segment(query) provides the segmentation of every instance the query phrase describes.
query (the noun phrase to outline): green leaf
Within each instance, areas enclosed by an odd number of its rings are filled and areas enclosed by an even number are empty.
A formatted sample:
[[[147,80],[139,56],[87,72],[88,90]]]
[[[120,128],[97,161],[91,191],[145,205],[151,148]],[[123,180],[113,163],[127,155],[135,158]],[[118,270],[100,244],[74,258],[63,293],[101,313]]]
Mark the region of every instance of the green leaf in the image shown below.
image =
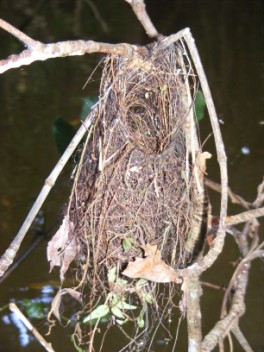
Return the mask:
[[[116,306],[115,306],[111,308],[111,311],[116,317],[120,319],[124,319],[126,318],[122,311]]]
[[[117,302],[116,305],[119,308],[125,310],[125,309],[130,310],[137,309],[138,307],[134,305],[128,304],[128,303],[121,300]]]
[[[109,270],[107,276],[109,284],[110,283],[114,283],[116,281],[117,275],[117,269],[115,265],[114,267],[113,267]]]
[[[83,323],[89,322],[95,319],[99,319],[103,317],[109,313],[110,309],[107,304],[102,304],[104,305],[100,305],[93,310],[90,314],[83,319]]]
[[[139,279],[136,283],[135,285],[137,288],[142,286],[146,284],[148,281],[145,279]]]
[[[122,242],[122,245],[125,252],[129,251],[132,247],[134,242],[134,239],[130,237],[126,237],[128,238],[124,238]]]
[[[117,277],[116,282],[117,284],[125,286],[128,282],[128,281],[123,279],[119,277]]]
[[[205,100],[203,93],[199,90],[198,90],[196,95],[195,102],[195,109],[197,121],[201,121],[204,118],[205,114],[205,109],[206,105]]]
[[[66,149],[74,136],[76,131],[74,127],[60,116],[55,119],[52,130],[53,136],[54,139],[58,150],[62,155]]]
[[[92,108],[96,103],[98,101],[98,97],[92,96],[88,97],[83,99],[83,104],[81,114],[81,120],[84,121],[89,113],[90,113]]]
[[[145,324],[145,322],[143,318],[141,317],[140,316],[137,320],[138,327],[140,328],[144,328]]]
[[[150,293],[147,293],[143,294],[143,300],[148,303],[152,303],[153,301],[152,295]]]
[[[120,325],[126,324],[125,323],[129,320],[127,319],[123,320],[117,319],[116,318],[116,322]]]
[[[37,302],[33,300],[27,299],[26,299],[22,301],[22,303],[27,315],[32,319],[43,319],[47,316],[48,312],[48,307],[45,306],[43,302]]]

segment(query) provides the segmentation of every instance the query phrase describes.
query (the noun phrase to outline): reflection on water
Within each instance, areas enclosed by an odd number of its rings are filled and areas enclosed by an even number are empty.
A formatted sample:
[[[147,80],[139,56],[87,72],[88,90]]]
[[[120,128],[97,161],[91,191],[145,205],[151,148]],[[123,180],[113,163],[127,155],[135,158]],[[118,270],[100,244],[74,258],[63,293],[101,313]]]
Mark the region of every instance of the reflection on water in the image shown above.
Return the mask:
[[[261,70],[261,0],[239,0],[219,1],[201,0],[153,0],[147,2],[150,13],[161,33],[173,33],[187,26],[191,27],[208,77],[219,118],[225,122],[221,126],[228,157],[230,182],[234,191],[251,201],[255,197],[257,184],[263,179],[263,143],[264,127],[259,74]],[[34,64],[29,67],[8,72],[0,77],[0,156],[1,164],[0,187],[0,215],[1,253],[5,249],[19,228],[32,203],[59,156],[52,135],[52,127],[57,116],[62,116],[69,120],[80,116],[84,96],[98,96],[99,72],[94,81],[83,90],[83,86],[101,55],[52,60]],[[84,1],[37,1],[30,0],[16,1],[2,0],[0,4],[0,13],[8,20],[35,38],[46,42],[78,38],[114,42],[144,43],[148,40],[129,7],[118,0],[95,1],[110,30],[107,37],[100,24]],[[28,299],[37,305],[41,303],[47,308],[56,292],[56,285],[45,284],[51,278],[57,279],[56,273],[50,276],[45,251],[47,245],[43,244],[1,285],[0,308],[13,300],[22,304],[23,300]],[[252,269],[247,299],[247,311],[241,325],[254,351],[264,351],[263,333],[264,319],[263,308],[264,286],[263,278],[264,264],[256,261]],[[25,329],[15,315],[4,310],[0,314],[0,351],[11,352],[20,351],[22,346],[28,352],[37,352],[42,348]],[[225,255],[220,258],[215,269],[206,273],[206,280],[218,284],[227,283],[233,270],[231,262],[237,259],[237,253],[232,240],[228,237]],[[222,300],[222,292],[216,292],[205,288],[203,298],[204,334],[212,327],[219,316],[218,308]],[[48,225],[62,213],[69,186],[68,178],[61,187],[55,189],[44,207],[45,219]],[[73,351],[69,335],[73,332],[57,327],[50,338],[56,351]],[[0,31],[1,59],[23,47],[14,38]],[[152,348],[156,352],[173,350],[173,343],[164,336],[158,336]],[[114,330],[107,342],[107,351],[116,352],[115,346],[121,338]],[[208,122],[204,119],[200,125],[202,142],[206,140],[210,132]],[[213,162],[209,162],[209,174],[214,179],[218,178],[218,170]],[[209,138],[204,147],[215,155],[213,139]],[[175,350],[186,351],[185,335]],[[30,233],[23,244],[24,249],[31,243]],[[178,317],[174,317],[173,328],[176,332]],[[238,212],[239,208],[230,206],[230,212]],[[33,282],[43,282],[37,287],[33,288]],[[235,343],[235,351],[240,352],[241,348]],[[186,329],[182,323],[180,334]],[[40,331],[44,323],[41,319]]]

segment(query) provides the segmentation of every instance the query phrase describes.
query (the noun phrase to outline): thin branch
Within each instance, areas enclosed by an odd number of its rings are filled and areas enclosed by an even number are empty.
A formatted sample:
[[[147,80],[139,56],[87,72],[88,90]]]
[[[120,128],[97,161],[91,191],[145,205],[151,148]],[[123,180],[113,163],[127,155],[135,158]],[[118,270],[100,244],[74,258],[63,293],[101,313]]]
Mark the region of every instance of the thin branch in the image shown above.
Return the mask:
[[[48,343],[36,329],[32,325],[17,306],[15,303],[10,303],[9,306],[10,311],[14,312],[20,319],[24,324],[32,333],[43,347],[49,352],[55,352],[50,343]]]
[[[252,207],[251,203],[245,200],[240,196],[236,194],[229,188],[228,189],[228,195],[232,203],[239,204],[243,206],[244,208],[249,209]],[[205,178],[205,182],[206,186],[215,191],[221,193],[221,185],[207,178]]]
[[[35,40],[25,34],[7,22],[2,19],[0,19],[0,28],[4,29],[6,31],[11,34],[24,44],[29,48],[33,49],[34,48],[41,44],[41,42]]]
[[[33,206],[27,216],[18,233],[14,239],[11,243],[9,247],[5,252],[0,259],[0,278],[12,263],[21,244],[27,232],[40,209],[61,172],[76,148],[79,144],[84,135],[92,124],[95,112],[97,109],[97,103],[82,125],[77,132],[69,145],[53,170],[47,179]]]
[[[147,34],[150,38],[158,38],[160,35],[153,24],[147,12],[146,13],[146,8],[144,0],[124,0],[130,4],[133,10],[139,21],[145,30]]]
[[[257,208],[261,206],[261,205],[264,201],[264,179],[261,184],[258,187],[257,197],[256,198],[254,202],[253,203],[253,207]]]
[[[204,352],[208,351],[208,352],[213,350],[222,339],[228,334],[230,330],[237,326],[240,317],[244,314],[245,310],[245,305],[244,300],[248,279],[249,264],[245,263],[240,274],[237,278],[236,289],[233,298],[231,307],[228,314],[222,319],[218,321],[211,331],[206,335],[202,343],[202,351]]]
[[[228,216],[226,219],[226,226],[236,225],[242,223],[256,219],[256,218],[264,216],[264,207],[261,208],[255,209],[254,209],[246,211],[236,215]]]
[[[245,352],[254,352],[252,348],[251,347],[243,334],[238,326],[237,326],[232,329],[233,336],[234,335],[236,337],[237,341],[238,341]]]

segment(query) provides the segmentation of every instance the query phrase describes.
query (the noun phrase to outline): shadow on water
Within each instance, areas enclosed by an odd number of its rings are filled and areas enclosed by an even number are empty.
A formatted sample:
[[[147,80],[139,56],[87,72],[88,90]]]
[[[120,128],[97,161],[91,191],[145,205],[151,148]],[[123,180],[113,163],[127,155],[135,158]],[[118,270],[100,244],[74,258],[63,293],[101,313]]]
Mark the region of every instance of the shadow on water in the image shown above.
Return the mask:
[[[217,1],[206,0],[148,1],[147,5],[151,16],[161,33],[166,34],[174,33],[186,26],[190,27],[197,43],[215,102],[219,118],[222,122],[222,131],[228,157],[230,184],[235,192],[252,201],[256,194],[256,187],[262,181],[264,149],[263,143],[264,129],[263,100],[261,86],[261,39],[262,1],[231,0]],[[101,56],[97,55],[51,60],[8,72],[0,76],[0,155],[1,165],[0,188],[0,213],[1,253],[6,248],[19,228],[47,176],[59,157],[52,135],[52,127],[57,115],[68,119],[79,118],[82,106],[82,98],[97,95],[99,76],[82,90],[84,84]],[[5,19],[36,39],[46,42],[79,38],[103,41],[145,44],[148,40],[128,5],[117,0],[97,1],[97,6],[109,29],[106,33],[85,1],[11,1],[5,0],[0,2],[0,12]],[[0,308],[12,301],[22,303],[29,298],[37,307],[43,305],[45,309],[55,294],[57,273],[50,275],[45,252],[46,244],[44,240],[36,249],[1,286]],[[247,310],[241,324],[254,351],[264,351],[263,332],[264,323],[263,300],[264,295],[263,262],[255,262],[252,269],[247,297]],[[40,346],[25,329],[13,314],[6,309],[0,312],[0,351],[10,352],[24,350],[32,352],[41,350]],[[58,186],[54,189],[43,209],[43,216],[47,227],[61,217],[70,187],[70,166],[60,178]],[[232,262],[238,255],[232,241],[228,237],[225,251],[214,268],[206,273],[204,280],[219,284],[227,283],[233,270]],[[212,327],[220,313],[214,309],[221,303],[222,293],[205,288],[202,299],[205,322],[203,328],[205,333]],[[73,347],[69,340],[69,329],[64,330],[58,327],[52,335],[54,348],[58,351],[72,351]],[[9,35],[0,31],[1,52],[1,58],[21,50],[21,45]],[[161,333],[153,347],[154,351],[171,351],[172,345]],[[32,319],[43,335],[47,330],[46,322],[41,315]],[[114,330],[107,342],[107,351],[116,351],[117,334]],[[205,140],[210,132],[208,121],[202,120],[201,125],[201,142]],[[209,175],[215,179],[219,178],[216,165],[209,165]],[[34,234],[31,230],[22,246],[22,250],[31,243]],[[206,143],[205,148],[214,151],[212,136]],[[181,351],[186,350],[186,341],[180,341],[176,348]],[[230,206],[230,213],[240,209]],[[235,351],[241,351],[239,346],[235,344]]]

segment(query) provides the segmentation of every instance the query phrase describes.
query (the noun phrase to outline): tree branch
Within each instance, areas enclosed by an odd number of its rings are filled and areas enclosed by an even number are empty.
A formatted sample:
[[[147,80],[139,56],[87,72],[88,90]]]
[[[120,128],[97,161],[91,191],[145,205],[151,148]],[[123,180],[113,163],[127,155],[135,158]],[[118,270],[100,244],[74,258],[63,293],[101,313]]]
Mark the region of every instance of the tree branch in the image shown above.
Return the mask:
[[[199,275],[207,269],[211,267],[222,251],[224,245],[225,235],[225,222],[227,214],[228,185],[227,166],[227,160],[223,141],[217,116],[212,97],[205,73],[201,61],[200,57],[193,38],[189,29],[188,28],[184,30],[183,37],[185,40],[195,67],[204,95],[214,135],[215,143],[220,170],[221,178],[221,202],[219,226],[216,238],[212,246],[206,255],[195,263],[187,268],[178,271],[178,274],[183,277],[191,275]]]
[[[264,207],[256,209],[254,209],[246,211],[236,215],[228,216],[226,219],[226,226],[236,225],[242,223],[249,221],[251,221],[256,218],[264,216]]]
[[[99,53],[107,53],[115,55],[124,55],[133,54],[131,53],[138,48],[135,46],[123,43],[119,44],[112,44],[97,42],[91,40],[87,41],[80,40],[72,41],[68,41],[46,44],[34,40],[6,22],[0,19],[0,27],[13,35],[27,46],[29,49],[23,51],[19,54],[10,56],[6,59],[0,60],[0,74],[10,69],[17,68],[26,65],[28,65],[36,61],[44,61],[51,58],[54,58],[70,56],[80,56],[86,54],[98,52]]]
[[[124,0],[130,4],[133,10],[139,21],[145,30],[147,34],[150,38],[158,38],[160,35],[156,29],[146,11],[146,8],[144,0]]]
[[[27,328],[28,330],[32,332],[32,333],[42,346],[49,352],[55,352],[55,350],[53,349],[51,344],[46,341],[38,331],[34,328],[30,322],[21,311],[17,306],[15,303],[10,303],[9,306],[10,311],[14,312],[24,324]]]
[[[4,29],[6,31],[11,34],[24,44],[29,48],[33,48],[41,44],[41,42],[34,40],[30,37],[25,34],[10,24],[2,19],[0,19],[0,28]]]

